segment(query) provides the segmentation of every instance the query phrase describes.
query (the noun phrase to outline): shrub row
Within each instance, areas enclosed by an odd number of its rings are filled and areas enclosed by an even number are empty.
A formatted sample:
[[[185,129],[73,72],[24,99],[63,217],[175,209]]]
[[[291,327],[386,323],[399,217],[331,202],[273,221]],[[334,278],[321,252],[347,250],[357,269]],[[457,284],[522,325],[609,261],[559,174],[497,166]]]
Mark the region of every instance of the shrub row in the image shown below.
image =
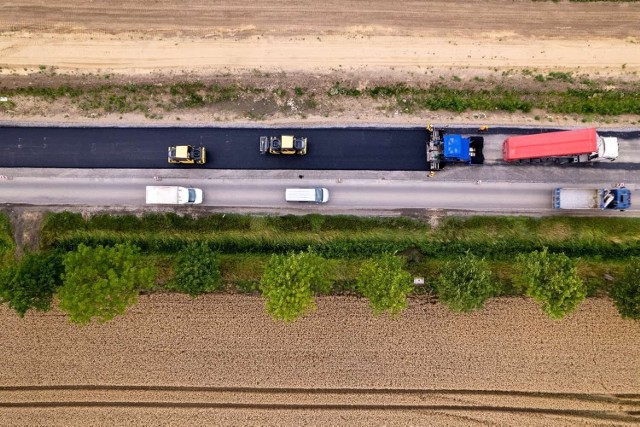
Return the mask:
[[[576,239],[557,241],[503,239],[485,240],[443,240],[430,236],[412,236],[405,233],[366,233],[343,235],[294,234],[270,235],[227,233],[200,235],[192,233],[176,233],[172,235],[159,233],[133,234],[104,231],[69,233],[50,243],[50,247],[56,248],[66,251],[75,250],[80,243],[94,247],[99,245],[110,246],[120,243],[131,243],[150,253],[173,253],[181,251],[189,244],[195,242],[202,242],[214,251],[224,253],[283,253],[310,249],[326,258],[362,258],[375,256],[387,252],[399,252],[415,248],[423,255],[440,259],[460,255],[470,251],[479,256],[494,259],[512,258],[517,253],[539,250],[546,245],[551,253],[564,253],[572,257],[586,256],[607,259],[623,258],[631,256],[640,256],[640,242],[593,241]]]

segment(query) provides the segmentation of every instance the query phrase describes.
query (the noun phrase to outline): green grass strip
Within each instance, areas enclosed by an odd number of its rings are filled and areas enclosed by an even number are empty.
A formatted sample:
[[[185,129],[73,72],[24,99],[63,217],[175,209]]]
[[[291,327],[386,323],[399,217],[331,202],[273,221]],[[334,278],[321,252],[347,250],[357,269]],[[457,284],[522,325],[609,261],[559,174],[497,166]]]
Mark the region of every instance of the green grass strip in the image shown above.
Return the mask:
[[[470,251],[477,255],[493,259],[512,259],[516,254],[540,249],[545,246],[552,252],[562,252],[571,257],[598,257],[602,259],[617,259],[640,255],[640,218],[592,218],[550,217],[546,218],[496,217],[449,218],[442,221],[441,226],[433,230],[424,222],[407,218],[367,218],[347,216],[281,216],[211,215],[196,219],[169,214],[153,214],[139,218],[131,215],[117,216],[98,215],[86,221],[77,213],[51,213],[45,217],[41,241],[44,248],[74,249],[81,243],[92,246],[131,242],[147,253],[167,254],[178,252],[191,242],[201,241],[222,254],[238,254],[283,253],[310,249],[327,258],[367,258],[386,252],[416,251],[423,256],[439,259],[445,259]]]
[[[406,113],[428,110],[432,111],[441,110],[460,112],[472,110],[481,111],[529,112],[534,109],[561,114],[607,115],[640,114],[640,84],[633,82],[618,82],[616,90],[610,90],[610,81],[597,81],[578,77],[569,72],[552,71],[542,75],[527,69],[521,71],[526,89],[507,81],[489,81],[477,76],[471,87],[454,75],[452,84],[440,81],[425,86],[400,84],[359,88],[352,84],[339,81],[328,87],[323,95],[312,99],[306,95],[307,89],[296,87],[292,94],[315,108],[323,102],[331,103],[330,98],[347,97],[365,97],[383,102],[386,107]],[[21,102],[20,97],[38,99],[49,102],[61,99],[69,102],[83,112],[122,113],[159,111],[166,112],[215,106],[221,103],[233,103],[250,96],[258,100],[271,102],[288,94],[288,90],[284,88],[270,90],[249,86],[208,84],[198,81],[186,81],[164,86],[158,86],[150,84],[130,84],[126,85],[108,84],[89,87],[64,85],[56,87],[23,87],[3,89],[3,94],[11,99],[12,108]]]

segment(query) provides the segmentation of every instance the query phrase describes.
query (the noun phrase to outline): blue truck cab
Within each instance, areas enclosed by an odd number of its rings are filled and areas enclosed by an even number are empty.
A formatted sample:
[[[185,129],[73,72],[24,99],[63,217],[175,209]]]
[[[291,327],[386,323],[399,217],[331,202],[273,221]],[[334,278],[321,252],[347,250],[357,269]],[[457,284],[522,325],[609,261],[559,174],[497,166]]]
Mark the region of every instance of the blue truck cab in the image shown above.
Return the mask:
[[[426,152],[427,156],[427,162],[431,171],[436,171],[448,164],[463,164],[468,165],[484,163],[483,148],[484,142],[484,138],[480,136],[475,136],[465,137],[459,134],[448,134],[444,129],[435,129],[428,125],[427,132],[429,133]]]
[[[610,204],[612,205],[610,209],[615,209],[624,210],[630,207],[631,203],[631,193],[629,189],[623,187],[619,188],[610,189],[609,192],[613,197],[613,199]]]
[[[470,150],[470,139],[457,134],[444,135],[444,158],[445,162],[449,162],[470,164],[471,159]]]

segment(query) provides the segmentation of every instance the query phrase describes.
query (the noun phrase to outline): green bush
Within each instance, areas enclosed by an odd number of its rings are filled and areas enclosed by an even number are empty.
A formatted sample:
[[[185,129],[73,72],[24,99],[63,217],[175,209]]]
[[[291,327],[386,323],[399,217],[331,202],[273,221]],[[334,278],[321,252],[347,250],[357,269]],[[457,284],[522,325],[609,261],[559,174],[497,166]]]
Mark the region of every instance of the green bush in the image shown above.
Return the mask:
[[[175,271],[175,276],[168,286],[170,289],[189,294],[191,297],[195,297],[204,292],[213,292],[221,288],[221,284],[220,261],[216,253],[211,250],[208,246],[202,243],[191,243],[184,248],[177,256],[177,263]]]
[[[369,299],[370,306],[376,315],[388,311],[390,315],[395,316],[404,310],[407,306],[407,295],[413,291],[413,285],[412,276],[408,272],[404,270],[404,260],[389,253],[386,253],[374,259],[365,260],[362,264],[357,279],[357,289],[364,296]]]
[[[441,301],[452,311],[461,312],[468,312],[482,308],[486,300],[491,297],[497,295],[499,287],[486,261],[468,252],[455,261],[447,263],[436,281],[436,288]]]
[[[50,311],[54,292],[61,285],[62,259],[57,253],[44,254],[40,253],[26,253],[20,261],[5,266],[0,274],[0,301],[7,303],[9,307],[15,310],[21,318],[30,308],[39,311]]]
[[[640,257],[633,257],[628,262],[621,277],[617,280],[611,289],[610,294],[619,312],[622,317],[636,320],[640,320]]]
[[[64,262],[63,285],[59,288],[58,295],[60,302],[60,308],[68,314],[71,321],[80,324],[87,324],[94,318],[100,322],[106,322],[124,313],[129,305],[136,304],[138,289],[151,287],[155,279],[155,270],[152,266],[146,265],[137,248],[128,244],[120,244],[113,247],[104,247],[100,246],[93,248],[80,244],[76,250],[68,253],[64,256]]]
[[[541,304],[544,312],[554,319],[560,319],[575,310],[580,303],[585,299],[587,291],[585,285],[579,277],[577,271],[576,262],[563,254],[555,254],[549,253],[547,247],[540,251],[535,251],[526,255],[522,254],[518,255],[517,260],[521,273],[519,283],[526,294]]]
[[[316,254],[300,252],[296,254],[286,255],[273,255],[263,273],[260,283],[260,290],[265,298],[267,311],[273,318],[287,322],[293,322],[301,316],[315,308],[313,294],[318,293],[328,293],[331,289],[332,282],[327,271],[328,267],[326,260]]]

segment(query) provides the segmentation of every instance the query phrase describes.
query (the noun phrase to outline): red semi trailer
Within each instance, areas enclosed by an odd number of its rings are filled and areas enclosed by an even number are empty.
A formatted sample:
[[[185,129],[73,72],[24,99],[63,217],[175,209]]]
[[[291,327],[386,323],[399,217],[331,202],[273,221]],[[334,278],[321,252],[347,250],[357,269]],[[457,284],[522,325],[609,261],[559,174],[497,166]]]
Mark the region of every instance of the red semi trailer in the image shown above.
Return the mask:
[[[618,142],[616,137],[602,137],[598,135],[595,128],[543,133],[530,135],[514,136],[508,137],[503,144],[503,159],[508,162],[527,161],[541,161],[548,160],[561,163],[588,162],[602,160],[615,160],[618,155]]]

